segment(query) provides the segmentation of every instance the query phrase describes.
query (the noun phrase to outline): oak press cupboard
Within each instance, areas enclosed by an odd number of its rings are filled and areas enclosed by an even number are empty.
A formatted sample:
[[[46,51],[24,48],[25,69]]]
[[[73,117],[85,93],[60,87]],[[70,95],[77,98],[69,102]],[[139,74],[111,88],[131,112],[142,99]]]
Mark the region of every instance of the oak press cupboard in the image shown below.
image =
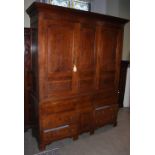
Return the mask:
[[[122,46],[124,24],[129,21],[124,19],[89,12],[60,7],[41,3],[35,2],[26,10],[30,17],[31,28],[32,34],[31,39],[32,45],[31,49],[32,55],[32,86],[31,99],[35,109],[35,121],[40,150],[45,149],[45,146],[53,141],[68,137],[72,137],[74,140],[78,138],[78,135],[84,132],[89,132],[93,134],[95,129],[110,123],[115,126],[117,121],[118,103],[117,105],[118,91],[118,85]]]

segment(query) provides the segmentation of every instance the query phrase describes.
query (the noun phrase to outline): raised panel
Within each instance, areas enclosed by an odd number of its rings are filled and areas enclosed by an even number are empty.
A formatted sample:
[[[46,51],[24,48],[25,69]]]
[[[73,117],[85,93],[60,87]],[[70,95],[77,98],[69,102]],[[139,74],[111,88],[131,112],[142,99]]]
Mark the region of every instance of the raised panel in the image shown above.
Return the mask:
[[[76,41],[75,32],[75,24],[67,22],[68,21],[52,21],[47,20],[45,23],[46,27],[46,54],[47,52],[46,59],[46,89],[48,96],[50,96],[54,94],[62,94],[72,93],[73,89],[73,75],[72,71],[74,54],[74,41]]]
[[[100,49],[98,54],[99,56],[99,89],[105,89],[103,90],[110,89],[115,89],[116,70],[117,49],[118,35],[118,30],[114,28],[107,28],[102,27],[100,35],[100,45],[99,49]]]
[[[105,72],[100,72],[99,86],[101,86],[99,88],[103,89],[101,88],[107,89],[105,88],[109,89],[113,89],[115,84],[114,81],[115,83],[115,72],[113,71],[103,71]]]
[[[94,79],[93,78],[87,79],[89,78],[85,79],[81,79],[79,82],[79,87],[81,91],[87,91],[95,89],[94,88]]]
[[[95,60],[95,55],[94,51],[95,43],[95,31],[94,27],[85,26],[85,25],[83,26],[82,24],[80,31],[80,42],[79,59],[79,69],[82,70],[86,70],[92,68],[94,68]]]
[[[115,64],[116,54],[117,38],[117,31],[114,29],[107,28],[103,28],[101,32],[101,41],[102,39],[101,48],[100,58],[101,58],[100,64],[102,67],[106,67],[106,65],[113,65]]]
[[[73,38],[73,32],[74,32],[71,26],[65,25],[50,25],[48,28],[47,32],[48,42],[48,72],[62,72],[71,71],[72,67],[72,56]]]
[[[77,64],[78,68],[78,90],[81,92],[87,91],[91,91],[91,90],[95,89],[95,83],[96,59],[95,45],[96,37],[96,27],[94,26],[83,24],[81,24],[80,29],[79,46],[78,55],[77,59],[78,58]]]

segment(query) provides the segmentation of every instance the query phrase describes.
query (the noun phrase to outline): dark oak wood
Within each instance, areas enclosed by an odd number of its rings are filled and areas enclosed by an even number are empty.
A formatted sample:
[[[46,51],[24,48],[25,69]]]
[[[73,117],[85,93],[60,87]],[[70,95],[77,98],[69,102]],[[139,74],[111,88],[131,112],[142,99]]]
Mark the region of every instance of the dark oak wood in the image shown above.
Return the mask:
[[[51,5],[34,2],[27,10],[30,17],[32,33],[32,76],[33,81],[31,97],[35,110],[35,120],[39,144],[40,149],[44,149],[46,145],[53,141],[68,137],[72,137],[74,140],[77,139],[79,134],[85,132],[89,132],[93,134],[95,129],[109,123],[115,125],[117,121],[118,103],[117,105],[118,93],[118,88],[120,65],[122,46],[124,25],[127,21],[127,20],[119,18],[92,13],[84,11],[80,11]]]
[[[24,129],[25,131],[33,126],[32,110],[32,106],[30,100],[30,94],[32,85],[31,70],[31,29],[29,28],[24,28]]]

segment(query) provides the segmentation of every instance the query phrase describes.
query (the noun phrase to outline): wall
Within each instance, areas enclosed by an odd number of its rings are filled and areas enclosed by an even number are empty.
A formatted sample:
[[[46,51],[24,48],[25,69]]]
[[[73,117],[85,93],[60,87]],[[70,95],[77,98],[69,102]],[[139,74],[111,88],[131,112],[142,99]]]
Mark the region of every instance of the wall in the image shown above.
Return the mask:
[[[28,14],[26,13],[26,9],[36,0],[24,0],[24,27],[30,27],[30,20]]]
[[[119,17],[119,0],[107,0],[107,4],[106,8],[107,8],[106,14],[109,15],[117,17]]]
[[[130,67],[127,68],[126,82],[124,96],[123,107],[130,107]]]
[[[130,23],[128,23],[125,25],[124,32],[124,37],[123,46],[123,50],[122,59],[125,60],[130,60]],[[119,0],[119,17],[123,18],[130,19],[130,0]]]
[[[102,14],[106,14],[106,6],[107,0],[92,0],[91,5],[91,12],[101,13]]]

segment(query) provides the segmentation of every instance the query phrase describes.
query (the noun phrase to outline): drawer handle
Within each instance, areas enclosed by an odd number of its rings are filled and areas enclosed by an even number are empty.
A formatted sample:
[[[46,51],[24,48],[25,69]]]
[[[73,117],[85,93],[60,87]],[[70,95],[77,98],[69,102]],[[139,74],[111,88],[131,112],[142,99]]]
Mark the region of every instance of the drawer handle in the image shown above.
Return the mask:
[[[109,108],[111,106],[101,106],[103,107],[98,107],[95,109],[96,111]]]
[[[66,128],[70,127],[68,126],[70,125],[63,125],[65,126],[55,127],[57,128],[47,129],[42,132],[46,133],[59,130]]]

